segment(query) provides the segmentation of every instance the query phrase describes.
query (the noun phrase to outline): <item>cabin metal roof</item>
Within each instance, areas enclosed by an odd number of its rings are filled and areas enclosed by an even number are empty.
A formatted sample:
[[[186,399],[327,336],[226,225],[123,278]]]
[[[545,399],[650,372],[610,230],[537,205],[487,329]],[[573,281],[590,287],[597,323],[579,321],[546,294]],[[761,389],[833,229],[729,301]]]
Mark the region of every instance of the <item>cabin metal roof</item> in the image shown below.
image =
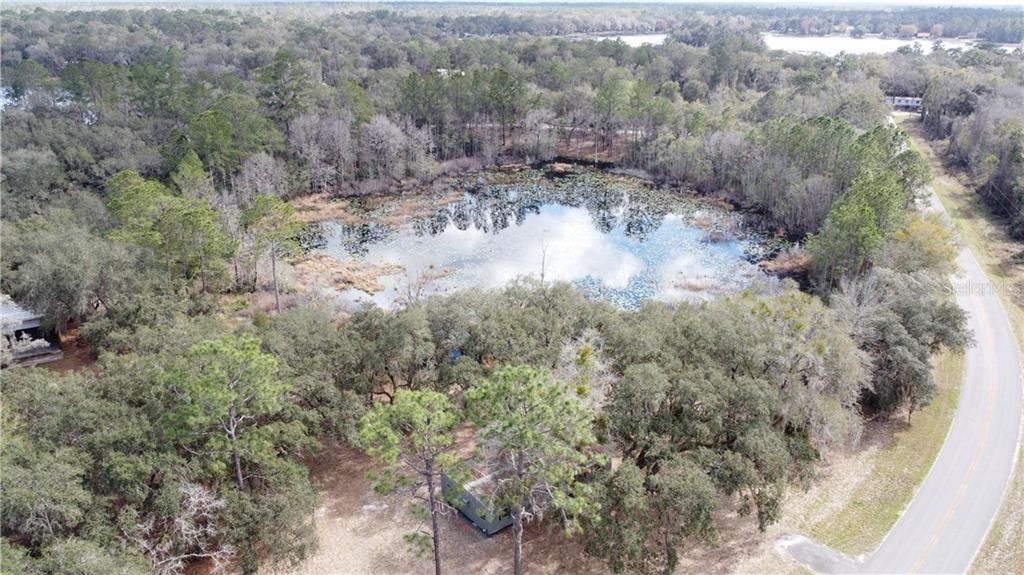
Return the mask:
[[[40,327],[42,321],[42,316],[30,310],[26,309],[9,299],[5,299],[4,301],[0,301],[0,318],[5,330],[14,330],[18,331]]]

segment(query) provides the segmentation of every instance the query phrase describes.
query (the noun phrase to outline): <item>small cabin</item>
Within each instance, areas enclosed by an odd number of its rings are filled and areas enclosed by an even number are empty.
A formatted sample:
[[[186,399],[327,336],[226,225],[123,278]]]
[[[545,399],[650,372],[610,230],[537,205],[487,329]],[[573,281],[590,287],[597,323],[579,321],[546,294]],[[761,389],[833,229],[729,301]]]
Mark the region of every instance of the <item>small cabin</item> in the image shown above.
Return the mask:
[[[488,472],[483,466],[470,465],[473,478],[465,484],[460,485],[446,474],[442,474],[442,488],[447,500],[479,531],[486,536],[490,537],[512,525],[512,516],[506,511],[492,511],[486,501],[492,493],[494,487],[493,474]]]
[[[922,99],[921,97],[885,96],[885,102],[886,104],[896,109],[905,110],[920,111],[922,104]]]
[[[444,78],[448,78],[456,76],[463,76],[466,74],[461,70],[457,69],[437,68],[436,67],[435,71],[440,77]]]
[[[31,341],[36,342],[15,350],[12,356],[12,363],[31,366],[63,359],[63,353],[52,333],[44,328],[41,315],[20,306],[5,296],[0,296],[0,329],[3,337],[11,341]]]

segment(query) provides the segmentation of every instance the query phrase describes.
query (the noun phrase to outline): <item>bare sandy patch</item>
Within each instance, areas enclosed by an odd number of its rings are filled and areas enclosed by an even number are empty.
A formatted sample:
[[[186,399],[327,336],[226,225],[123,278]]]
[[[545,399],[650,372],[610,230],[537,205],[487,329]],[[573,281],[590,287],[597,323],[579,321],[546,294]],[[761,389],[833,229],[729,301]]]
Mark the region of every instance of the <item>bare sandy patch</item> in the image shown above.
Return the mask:
[[[317,554],[291,573],[295,575],[374,574],[408,574],[433,572],[432,557],[416,555],[402,536],[427,526],[411,512],[415,501],[407,495],[376,495],[367,476],[378,464],[352,447],[330,444],[310,462],[312,476],[322,495],[316,518],[320,546]],[[761,533],[753,517],[739,515],[734,508],[723,511],[718,517],[719,537],[715,543],[689,542],[681,551],[677,573],[805,573],[801,567],[781,557],[774,549],[775,540],[785,533],[802,532],[843,507],[856,492],[878,452],[886,445],[890,432],[882,425],[867,433],[864,450],[835,455],[830,462],[819,467],[817,481],[805,490],[792,488],[785,502],[782,521]],[[442,558],[448,572],[502,574],[511,572],[511,535],[509,529],[491,538],[484,537],[453,509],[442,518]],[[610,572],[604,563],[586,556],[579,541],[567,538],[552,524],[531,524],[524,533],[524,558],[527,572],[543,574],[582,573],[604,574]]]
[[[402,495],[379,496],[375,493],[366,474],[376,468],[375,462],[353,448],[337,444],[327,446],[311,463],[311,473],[322,494],[315,520],[320,541],[318,553],[294,571],[294,575],[382,574],[395,575],[431,573],[433,569],[432,556],[417,556],[403,540],[403,536],[425,526],[412,512],[412,498]],[[491,538],[485,537],[454,511],[450,511],[441,520],[443,562],[449,572],[492,574],[511,572],[512,555],[511,532],[507,530]],[[530,573],[551,574],[604,572],[603,565],[585,557],[578,543],[570,540],[543,524],[532,524],[524,531],[524,562]]]

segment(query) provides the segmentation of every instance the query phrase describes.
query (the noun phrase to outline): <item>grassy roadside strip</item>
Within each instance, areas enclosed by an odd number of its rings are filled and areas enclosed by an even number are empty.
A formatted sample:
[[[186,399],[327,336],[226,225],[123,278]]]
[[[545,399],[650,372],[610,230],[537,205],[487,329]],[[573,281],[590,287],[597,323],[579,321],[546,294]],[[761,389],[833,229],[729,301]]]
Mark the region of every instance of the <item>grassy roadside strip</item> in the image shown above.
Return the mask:
[[[1010,319],[1019,347],[1024,341],[1024,312],[1020,295],[1015,299],[1011,284],[1024,281],[1024,269],[1010,259],[1013,253],[1022,251],[1021,245],[1008,237],[1004,227],[989,217],[989,212],[978,196],[946,172],[934,147],[924,140],[918,120],[910,118],[902,118],[899,123],[913,136],[916,146],[932,168],[935,177],[933,187],[954,223],[961,239],[972,251],[988,276],[1009,289],[1001,289],[998,293]],[[1008,487],[1002,507],[980,552],[971,568],[973,573],[1024,573],[1024,445],[1022,443],[1014,476]]]
[[[1024,445],[1018,453],[1016,471],[1007,490],[1000,512],[992,526],[983,546],[970,569],[970,573],[986,574],[991,573],[1024,573],[1024,463]]]
[[[932,402],[914,415],[912,425],[894,422],[898,427],[888,444],[879,450],[869,473],[863,478],[845,504],[827,517],[818,521],[810,527],[809,534],[817,541],[851,556],[861,555],[877,547],[895,523],[923,480],[942,446],[957,407],[964,370],[963,355],[944,352],[936,358],[935,375],[937,390]]]

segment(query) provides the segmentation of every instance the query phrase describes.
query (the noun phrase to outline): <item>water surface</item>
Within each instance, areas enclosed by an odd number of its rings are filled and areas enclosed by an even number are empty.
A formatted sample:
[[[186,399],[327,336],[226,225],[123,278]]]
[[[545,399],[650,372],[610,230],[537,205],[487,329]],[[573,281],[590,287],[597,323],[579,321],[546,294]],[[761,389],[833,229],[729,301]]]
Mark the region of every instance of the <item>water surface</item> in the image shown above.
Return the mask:
[[[646,298],[670,301],[707,298],[769,281],[754,262],[768,251],[770,242],[750,230],[742,215],[699,201],[592,173],[556,181],[537,179],[527,183],[483,185],[396,225],[388,214],[401,213],[408,199],[394,199],[377,206],[366,205],[367,212],[360,223],[331,222],[323,225],[324,250],[334,258],[360,258],[375,264],[398,264],[404,272],[380,278],[385,290],[374,295],[350,289],[341,296],[348,301],[372,301],[386,308],[402,300],[412,286],[426,285],[425,293],[443,293],[467,287],[498,288],[521,276],[572,283],[590,297],[608,300],[623,308],[635,308]]]
[[[818,53],[828,56],[833,56],[843,53],[856,55],[893,53],[903,46],[912,46],[918,42],[924,52],[932,51],[935,40],[927,39],[904,39],[867,36],[859,38],[841,35],[817,36],[797,36],[773,34],[762,35],[769,50],[780,50],[805,54]],[[588,39],[619,39],[631,47],[663,44],[668,34],[627,34],[615,36],[589,36]],[[939,39],[946,49],[969,49],[975,44],[972,40]],[[1012,47],[1002,46],[1004,51],[1012,51]]]
[[[918,44],[925,53],[932,52],[936,40],[928,39],[909,39],[870,37],[866,36],[859,38],[841,35],[819,36],[794,36],[771,34],[765,34],[763,37],[769,50],[780,50],[807,54],[818,53],[828,56],[833,56],[843,53],[855,55],[872,54],[886,54],[895,52],[902,47]],[[938,39],[946,50],[957,48],[966,50],[974,46],[973,41],[952,39]]]

